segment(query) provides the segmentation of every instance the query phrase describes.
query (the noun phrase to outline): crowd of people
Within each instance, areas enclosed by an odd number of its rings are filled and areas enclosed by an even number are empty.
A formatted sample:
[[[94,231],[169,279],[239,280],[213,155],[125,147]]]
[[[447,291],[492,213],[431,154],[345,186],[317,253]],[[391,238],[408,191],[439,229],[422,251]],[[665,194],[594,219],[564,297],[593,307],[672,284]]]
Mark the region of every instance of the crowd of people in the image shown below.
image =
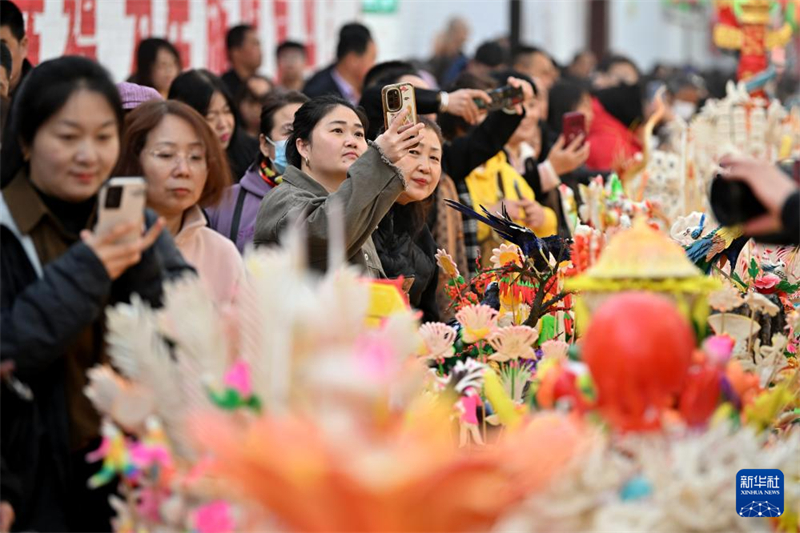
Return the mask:
[[[152,306],[160,305],[163,281],[196,273],[220,308],[234,303],[245,275],[242,256],[249,247],[279,243],[290,223],[304,221],[311,268],[324,272],[328,266],[331,210],[343,215],[345,259],[373,278],[405,278],[410,303],[430,321],[446,319],[434,253],[446,247],[464,273],[475,272],[500,242],[492,231],[444,207],[446,199],[506,213],[539,236],[570,236],[561,207],[559,184],[576,187],[595,175],[614,171],[642,150],[641,130],[655,86],[666,85],[673,116],[687,121],[711,92],[699,75],[658,70],[645,77],[631,59],[616,54],[599,60],[590,51],[579,52],[569,65],[558,65],[544,49],[492,41],[481,44],[471,57],[463,51],[470,30],[460,18],[449,22],[430,61],[396,60],[376,64],[378,44],[366,26],[352,22],[341,27],[334,63],[305,79],[306,51],[302,42],[285,41],[276,48],[277,70],[271,78],[261,75],[262,47],[255,28],[243,24],[230,29],[225,40],[231,69],[221,74],[186,67],[174,45],[160,37],[141,40],[136,55],[136,69],[127,82],[114,84],[104,67],[85,57],[60,57],[34,66],[26,59],[27,39],[24,18],[11,1],[3,1],[0,29],[0,92],[2,99],[2,284],[2,487],[0,530],[108,531],[111,513],[104,490],[89,491],[85,482],[93,472],[84,457],[99,444],[100,419],[83,393],[88,368],[108,360],[103,340],[104,308],[137,294]],[[147,183],[146,227],[123,223],[102,234],[94,230],[101,187],[112,176],[142,176]],[[409,126],[402,115],[384,127],[380,89],[400,81],[414,85],[418,121]],[[521,103],[486,113],[489,91],[508,84],[522,92]],[[586,131],[568,142],[561,130],[564,114],[582,112]]]

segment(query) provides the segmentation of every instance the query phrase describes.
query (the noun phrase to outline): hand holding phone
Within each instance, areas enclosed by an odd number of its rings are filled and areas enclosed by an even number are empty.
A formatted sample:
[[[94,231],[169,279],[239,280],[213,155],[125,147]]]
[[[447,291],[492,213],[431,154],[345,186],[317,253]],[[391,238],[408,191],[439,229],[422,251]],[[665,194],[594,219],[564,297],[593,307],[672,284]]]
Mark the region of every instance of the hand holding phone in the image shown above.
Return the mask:
[[[375,139],[375,143],[391,163],[396,165],[400,160],[408,154],[408,150],[420,142],[420,138],[419,134],[424,128],[424,124],[420,123],[409,125],[405,115],[411,112],[407,108],[403,113],[395,116],[387,129]]]
[[[549,161],[554,171],[558,176],[562,176],[573,171],[578,168],[586,162],[590,153],[590,143],[582,141],[580,146],[577,145],[577,140],[581,137],[573,137],[572,142],[568,144],[565,140],[564,133],[558,137],[555,144],[551,148],[547,156],[547,161]]]
[[[113,177],[100,190],[99,197],[97,223],[94,230],[97,235],[104,236],[123,223],[138,224],[143,232],[144,214],[146,199],[146,181],[140,177]],[[121,237],[123,243],[135,239],[136,234],[126,234]]]
[[[575,139],[582,135],[585,140],[586,134],[585,117],[583,113],[579,112],[568,112],[563,115],[562,120],[562,130],[564,137],[564,142],[565,146],[570,146]]]
[[[725,156],[720,161],[720,170],[712,182],[710,194],[710,203],[716,219],[723,225],[744,224],[745,233],[752,235],[762,235],[776,231],[780,228],[780,221],[783,208],[787,198],[798,190],[798,185],[791,178],[792,164],[785,168],[766,161],[743,157]],[[785,228],[792,230],[797,228]]]
[[[122,223],[102,237],[88,230],[81,231],[81,239],[94,253],[103,265],[109,277],[113,281],[120,277],[126,270],[140,261],[143,252],[153,245],[165,227],[164,218],[159,218],[153,226],[142,236],[141,226],[136,223]]]
[[[417,124],[417,113],[414,87],[409,83],[400,83],[384,86],[381,92],[385,129],[388,130],[395,117],[406,114],[400,126]]]
[[[166,225],[161,218],[144,234],[145,184],[143,178],[112,178],[99,193],[98,221],[93,232],[85,229],[81,234],[81,239],[94,253],[103,265],[110,279],[115,280],[129,268],[140,261],[142,253],[154,243]]]
[[[488,104],[485,100],[477,98],[474,99],[475,104],[480,110],[484,110],[489,112],[507,108],[511,108],[524,101],[524,92],[522,87],[515,87],[510,85],[506,85],[497,89],[492,90],[487,93],[492,102]]]

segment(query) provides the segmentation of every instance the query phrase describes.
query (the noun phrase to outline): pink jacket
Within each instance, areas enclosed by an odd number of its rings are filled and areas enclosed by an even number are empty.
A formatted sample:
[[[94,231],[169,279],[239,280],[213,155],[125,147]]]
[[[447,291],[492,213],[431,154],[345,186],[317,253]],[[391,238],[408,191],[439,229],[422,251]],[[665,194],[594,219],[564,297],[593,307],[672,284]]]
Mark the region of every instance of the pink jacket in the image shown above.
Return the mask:
[[[201,280],[204,284],[215,302],[221,307],[233,302],[236,293],[244,278],[245,272],[242,258],[233,242],[224,237],[207,226],[206,219],[200,207],[195,205],[185,213],[182,227],[174,239],[177,246],[186,261],[196,269]]]

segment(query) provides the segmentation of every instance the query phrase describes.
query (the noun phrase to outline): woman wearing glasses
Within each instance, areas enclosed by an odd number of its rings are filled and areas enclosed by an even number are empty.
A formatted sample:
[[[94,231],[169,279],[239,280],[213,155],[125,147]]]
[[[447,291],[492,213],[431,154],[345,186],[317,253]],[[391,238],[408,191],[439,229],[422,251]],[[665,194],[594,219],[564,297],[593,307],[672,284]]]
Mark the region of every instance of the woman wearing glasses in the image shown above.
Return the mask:
[[[144,176],[148,184],[147,205],[164,218],[178,248],[188,263],[194,266],[213,299],[220,305],[231,303],[244,274],[243,263],[236,247],[232,242],[209,228],[201,207],[212,206],[219,202],[226,187],[230,185],[231,178],[224,151],[215,135],[201,115],[186,104],[172,100],[148,102],[139,106],[126,117],[122,153],[114,175],[121,176]]]

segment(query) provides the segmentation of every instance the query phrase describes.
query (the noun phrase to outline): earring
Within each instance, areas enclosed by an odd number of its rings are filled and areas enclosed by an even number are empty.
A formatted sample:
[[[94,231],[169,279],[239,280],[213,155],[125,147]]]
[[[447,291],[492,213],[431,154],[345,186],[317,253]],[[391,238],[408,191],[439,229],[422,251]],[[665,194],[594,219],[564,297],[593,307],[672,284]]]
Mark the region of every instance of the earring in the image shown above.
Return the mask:
[[[305,162],[306,166],[310,168],[310,161],[308,157],[305,157]]]

